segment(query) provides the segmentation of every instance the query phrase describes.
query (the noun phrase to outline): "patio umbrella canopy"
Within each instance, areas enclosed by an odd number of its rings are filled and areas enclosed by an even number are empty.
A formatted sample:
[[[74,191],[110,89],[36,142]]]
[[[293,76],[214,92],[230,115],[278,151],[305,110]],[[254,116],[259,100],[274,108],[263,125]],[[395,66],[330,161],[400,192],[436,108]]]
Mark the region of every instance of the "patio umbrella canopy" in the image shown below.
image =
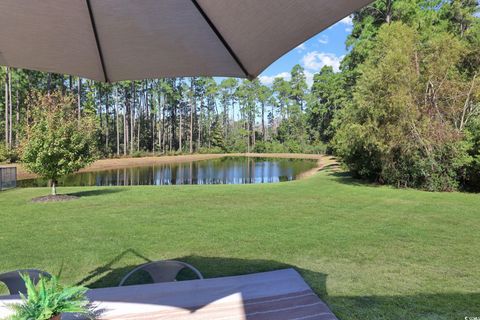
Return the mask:
[[[224,76],[254,78],[279,57],[303,42],[371,1],[367,0],[40,0],[0,0],[0,65],[57,73],[71,74],[99,81],[109,82],[180,76]]]

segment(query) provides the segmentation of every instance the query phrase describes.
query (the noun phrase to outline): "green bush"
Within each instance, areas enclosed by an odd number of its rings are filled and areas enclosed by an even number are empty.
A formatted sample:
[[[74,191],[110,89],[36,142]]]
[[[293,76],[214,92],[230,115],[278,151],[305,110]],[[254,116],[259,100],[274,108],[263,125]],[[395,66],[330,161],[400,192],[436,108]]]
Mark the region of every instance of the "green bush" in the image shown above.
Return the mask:
[[[211,148],[205,147],[203,147],[198,150],[199,155],[200,154],[221,154],[225,153],[225,150],[221,147],[209,147]]]
[[[283,153],[288,152],[286,147],[282,144],[281,143],[276,141],[267,142],[259,141],[261,142],[257,142],[254,148],[254,152],[259,153]]]
[[[460,176],[463,169],[470,161],[470,157],[467,155],[465,145],[461,142],[438,146],[433,152],[430,157],[425,156],[420,149],[412,152],[398,150],[386,155],[387,159],[383,162],[383,169],[380,175],[382,182],[395,185],[398,187],[411,187],[420,188],[429,191],[451,191],[456,190],[459,186]]]
[[[467,150],[470,160],[464,168],[464,170],[460,172],[461,182],[461,186],[465,189],[471,191],[480,191],[480,117],[472,121],[466,131]]]
[[[382,168],[382,146],[375,136],[365,129],[365,126],[355,123],[350,123],[346,122],[336,133],[333,142],[334,152],[349,169],[352,175],[356,178],[361,178],[376,181],[380,179]]]
[[[304,144],[291,140],[287,140],[284,144],[277,141],[272,141],[262,142],[264,141],[257,142],[253,151],[257,153],[296,153],[319,154],[326,154],[326,146],[320,142],[312,145]]]
[[[23,280],[27,289],[27,296],[21,294],[22,304],[13,304],[11,307],[15,314],[8,319],[15,320],[48,320],[62,313],[74,313],[88,315],[91,313],[88,306],[89,302],[85,295],[87,288],[83,287],[64,287],[59,284],[58,279],[54,276],[50,278],[41,277],[35,286],[28,274],[20,274]]]
[[[287,152],[294,153],[302,153],[303,151],[302,145],[299,142],[291,140],[288,140],[284,142],[284,145],[287,151]]]
[[[242,139],[232,138],[227,141],[225,148],[226,153],[243,153],[247,152],[247,144],[245,140],[246,139]]]
[[[10,153],[9,151],[8,155],[10,163],[16,163],[20,161],[21,157],[20,153],[18,149],[10,149]]]
[[[166,151],[165,154],[167,156],[174,156],[183,155],[184,153],[183,151],[179,150],[169,150],[171,151]]]
[[[15,148],[9,149],[7,149],[5,145],[3,144],[4,143],[0,144],[0,163],[4,162],[15,163],[19,161],[20,159],[19,150]]]
[[[7,150],[4,144],[2,142],[0,145],[0,163],[7,162],[8,158],[7,154]]]
[[[329,154],[328,149],[327,145],[326,145],[321,142],[317,142],[317,143],[309,145],[310,144],[305,145],[303,149],[303,153],[312,154]]]
[[[137,150],[139,151],[134,151],[131,155],[131,157],[136,158],[144,157],[148,155],[147,154],[145,151]]]

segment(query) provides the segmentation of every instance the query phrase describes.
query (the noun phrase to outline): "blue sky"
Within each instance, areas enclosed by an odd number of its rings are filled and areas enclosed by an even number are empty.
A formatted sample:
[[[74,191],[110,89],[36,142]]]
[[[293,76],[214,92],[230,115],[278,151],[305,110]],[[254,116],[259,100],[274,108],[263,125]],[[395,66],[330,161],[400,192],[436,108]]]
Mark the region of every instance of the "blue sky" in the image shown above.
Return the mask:
[[[310,86],[314,74],[318,72],[323,66],[328,65],[332,66],[337,71],[341,61],[346,53],[345,40],[351,31],[352,25],[351,17],[346,17],[339,22],[315,36],[283,56],[264,71],[259,77],[260,81],[266,85],[270,85],[275,77],[282,77],[288,79],[290,71],[295,64],[299,64],[303,66],[307,77],[307,81]]]

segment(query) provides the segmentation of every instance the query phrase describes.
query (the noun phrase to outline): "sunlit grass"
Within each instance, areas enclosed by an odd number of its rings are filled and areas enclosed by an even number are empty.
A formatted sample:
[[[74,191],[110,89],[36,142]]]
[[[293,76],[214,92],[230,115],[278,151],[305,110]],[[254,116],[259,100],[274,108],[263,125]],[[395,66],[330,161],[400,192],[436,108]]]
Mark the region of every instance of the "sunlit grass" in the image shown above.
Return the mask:
[[[298,269],[313,288],[341,319],[462,319],[466,316],[480,316],[480,196],[473,194],[449,193],[431,193],[365,185],[357,182],[344,175],[322,172],[309,179],[279,184],[241,185],[89,188],[60,188],[58,192],[79,194],[80,199],[63,203],[29,203],[31,198],[49,193],[49,189],[18,189],[0,193],[0,272],[21,268],[36,267],[58,275],[67,283],[81,283],[91,287],[114,286],[128,270],[146,260],[179,259],[192,263],[208,277],[249,273],[293,266]]]

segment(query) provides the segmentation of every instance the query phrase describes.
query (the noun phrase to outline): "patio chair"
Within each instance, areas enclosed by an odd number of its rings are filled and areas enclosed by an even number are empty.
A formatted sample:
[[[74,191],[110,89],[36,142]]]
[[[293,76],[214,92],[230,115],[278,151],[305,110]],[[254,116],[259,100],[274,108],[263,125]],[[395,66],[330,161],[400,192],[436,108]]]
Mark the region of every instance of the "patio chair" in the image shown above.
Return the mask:
[[[34,283],[37,284],[39,280],[40,276],[51,278],[50,274],[44,271],[39,270],[35,269],[22,269],[0,274],[0,282],[3,282],[7,287],[11,295],[14,295],[19,293],[26,294],[27,289],[26,288],[23,280],[20,275],[21,273],[28,274]]]
[[[130,276],[137,272],[141,270],[147,272],[155,283],[159,283],[177,281],[177,277],[180,272],[184,269],[190,269],[199,279],[203,279],[203,275],[194,267],[184,262],[172,260],[164,260],[160,261],[156,261],[143,264],[135,268],[131,271],[123,278],[119,284],[119,286],[123,286]]]

